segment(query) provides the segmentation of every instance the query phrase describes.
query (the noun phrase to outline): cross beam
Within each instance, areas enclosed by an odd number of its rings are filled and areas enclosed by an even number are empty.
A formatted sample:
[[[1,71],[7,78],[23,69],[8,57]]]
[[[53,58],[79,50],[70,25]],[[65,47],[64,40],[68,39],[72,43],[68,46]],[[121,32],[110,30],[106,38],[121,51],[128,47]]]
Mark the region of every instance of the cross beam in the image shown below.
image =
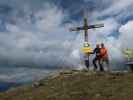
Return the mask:
[[[80,31],[84,30],[84,41],[87,42],[88,42],[88,30],[91,29],[99,28],[104,27],[104,24],[98,24],[92,25],[88,25],[88,20],[85,16],[84,21],[84,25],[80,27],[70,28],[70,31]]]

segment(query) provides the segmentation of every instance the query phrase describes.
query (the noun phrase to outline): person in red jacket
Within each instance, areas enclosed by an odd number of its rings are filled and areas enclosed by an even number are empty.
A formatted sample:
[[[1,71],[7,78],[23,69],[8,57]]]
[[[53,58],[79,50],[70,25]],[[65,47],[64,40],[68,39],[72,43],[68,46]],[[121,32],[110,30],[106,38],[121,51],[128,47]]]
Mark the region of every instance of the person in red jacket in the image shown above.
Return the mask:
[[[108,51],[106,47],[105,47],[103,43],[101,44],[100,55],[100,70],[103,71],[104,71],[103,64],[105,62],[109,68],[109,64]],[[108,68],[108,70],[109,70],[109,69]]]

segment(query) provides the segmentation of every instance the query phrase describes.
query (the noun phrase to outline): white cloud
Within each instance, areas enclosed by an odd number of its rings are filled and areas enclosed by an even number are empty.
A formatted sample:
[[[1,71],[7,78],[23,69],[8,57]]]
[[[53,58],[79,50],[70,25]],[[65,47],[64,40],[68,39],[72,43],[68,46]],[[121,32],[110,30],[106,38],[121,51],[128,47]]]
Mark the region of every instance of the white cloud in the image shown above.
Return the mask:
[[[49,7],[44,10],[44,9],[38,12],[37,11],[36,17],[39,19],[41,19],[37,21],[36,26],[36,27],[45,32],[52,32],[57,31],[57,30],[62,23],[63,21],[63,17],[64,19],[65,15],[62,11],[55,7],[50,7],[52,6]]]
[[[106,19],[102,21],[96,21],[97,23],[101,23],[105,25],[103,26],[105,27],[94,30],[94,32],[99,33],[97,34],[104,36],[102,37],[106,37],[110,35],[115,31],[118,29],[119,25],[119,23],[113,18],[109,18],[107,19]]]
[[[121,42],[123,49],[124,47],[127,48],[132,48],[133,50],[133,44],[132,46],[133,38],[133,33],[132,35],[133,31],[133,27],[132,29],[133,23],[133,21],[130,21],[126,23],[126,24],[121,26],[119,30],[120,33],[119,40]]]
[[[123,10],[131,5],[133,5],[133,1],[131,0],[116,0],[118,1],[115,0],[112,5],[113,6],[108,7],[110,8],[104,10],[102,14],[102,15],[113,14],[117,14],[121,12]]]
[[[16,19],[16,23],[15,25],[11,24],[6,25],[8,32],[5,32],[0,34],[1,38],[0,43],[2,44],[0,48],[0,56],[5,58],[0,61],[0,65],[7,63],[13,66],[28,66],[45,67],[49,66],[56,67],[70,65],[70,68],[73,62],[72,61],[76,58],[71,57],[72,48],[71,45],[74,40],[72,39],[77,37],[76,36],[75,34],[69,32],[69,26],[73,26],[69,24],[67,25],[63,25],[63,22],[66,14],[62,12],[63,11],[54,6],[49,5],[43,8],[37,12],[35,16],[35,23],[27,23],[29,19],[25,19],[25,17],[21,17],[21,23],[19,22],[17,18]]]
[[[12,14],[12,19],[14,16],[15,20],[14,18],[16,24],[14,25],[10,24],[6,25],[8,32],[1,33],[0,36],[0,41],[1,45],[0,50],[0,56],[4,58],[4,59],[0,58],[1,59],[2,59],[0,63],[2,64],[8,62],[9,64],[18,65],[23,65],[24,64],[32,66],[32,65],[41,66],[49,65],[52,66],[61,66],[64,64],[69,65],[67,64],[73,65],[73,63],[78,64],[80,63],[79,52],[78,50],[81,48],[83,41],[83,35],[77,35],[74,33],[69,32],[69,27],[73,26],[77,26],[76,25],[68,24],[62,24],[66,17],[68,17],[67,13],[66,13],[59,8],[53,5],[49,4],[45,4],[45,7],[41,6],[41,11],[40,9],[33,11],[34,19],[34,23],[31,23],[31,18],[30,14],[32,13],[32,9],[27,4],[24,8],[24,10],[25,14],[23,15],[16,14],[16,13],[20,12],[15,10]],[[122,13],[123,8],[130,7],[128,6],[132,5],[132,0],[121,0],[115,1],[117,0],[112,0],[111,4],[104,10],[100,12],[99,11],[95,11],[94,15],[90,16],[91,17],[95,17],[93,21],[91,22],[98,23],[104,23],[106,27],[99,29],[93,30],[89,30],[90,34],[89,35],[89,40],[93,47],[96,43],[105,42],[108,46],[110,49],[111,47],[110,52],[117,55],[121,48],[120,48],[121,43],[125,37],[128,39],[126,41],[132,42],[131,38],[132,36],[128,35],[127,37],[124,33],[129,33],[129,31],[132,31],[130,27],[131,25],[127,26],[125,25],[120,28],[120,33],[121,33],[118,39],[118,40],[112,36],[109,36],[120,27],[120,23],[113,17],[109,17],[105,19],[101,20],[95,19],[96,17],[118,13]],[[105,1],[108,2],[110,1]],[[18,3],[20,2],[15,2]],[[130,24],[132,23],[127,23]],[[113,56],[112,59],[114,58]]]

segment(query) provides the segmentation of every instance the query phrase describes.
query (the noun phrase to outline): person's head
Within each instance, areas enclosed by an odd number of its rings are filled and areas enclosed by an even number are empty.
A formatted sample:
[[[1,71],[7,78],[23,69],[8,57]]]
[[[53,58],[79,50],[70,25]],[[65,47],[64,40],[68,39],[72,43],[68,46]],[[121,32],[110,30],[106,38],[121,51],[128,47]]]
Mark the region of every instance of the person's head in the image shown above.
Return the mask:
[[[105,47],[103,42],[102,44],[101,42],[101,48],[104,48]]]
[[[97,43],[96,48],[100,48],[100,45],[98,44]]]

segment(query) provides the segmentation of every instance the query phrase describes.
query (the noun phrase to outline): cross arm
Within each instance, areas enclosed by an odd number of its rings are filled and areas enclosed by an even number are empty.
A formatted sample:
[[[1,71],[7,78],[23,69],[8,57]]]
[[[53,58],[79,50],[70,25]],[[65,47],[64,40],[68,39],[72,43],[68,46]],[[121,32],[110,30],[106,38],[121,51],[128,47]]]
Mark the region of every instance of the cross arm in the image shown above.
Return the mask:
[[[92,25],[79,27],[70,28],[70,31],[77,31],[89,29],[99,28],[104,27],[104,24],[94,24],[96,25]]]
[[[95,24],[97,25],[92,25],[88,26],[88,29],[99,28],[104,27],[104,24]]]
[[[84,27],[73,27],[75,28],[70,28],[70,31],[77,31],[84,30]]]

